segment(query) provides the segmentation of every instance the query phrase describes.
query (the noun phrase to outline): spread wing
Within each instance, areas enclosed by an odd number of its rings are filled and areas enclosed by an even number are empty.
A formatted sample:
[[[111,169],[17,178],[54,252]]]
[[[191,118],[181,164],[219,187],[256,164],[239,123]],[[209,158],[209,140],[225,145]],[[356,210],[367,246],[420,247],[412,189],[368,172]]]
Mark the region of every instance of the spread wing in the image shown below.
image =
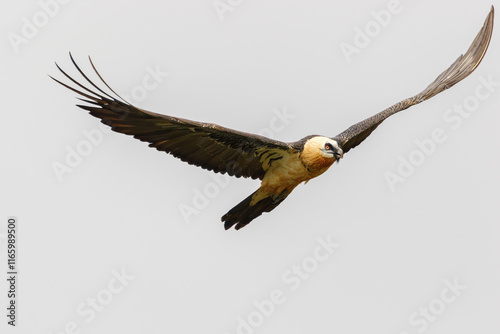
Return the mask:
[[[406,99],[388,108],[383,111],[352,126],[334,138],[338,142],[344,153],[357,146],[363,141],[387,118],[396,113],[428,99],[451,87],[462,80],[474,71],[483,58],[487,50],[492,35],[494,16],[494,9],[492,5],[491,10],[482,28],[469,48],[465,55],[461,55],[449,68],[442,73],[424,90],[416,96]]]
[[[91,81],[78,66],[70,54],[71,60],[81,75],[94,89],[85,87],[67,74],[56,64],[58,68],[64,75],[81,89],[74,88],[51,77],[60,84],[86,98],[81,100],[90,105],[77,105],[83,109],[89,111],[91,115],[101,119],[101,122],[111,127],[114,131],[133,136],[141,141],[150,142],[149,146],[168,153],[186,162],[212,171],[239,177],[262,178],[273,162],[279,160],[285,155],[295,151],[291,145],[261,136],[237,131],[214,124],[193,121],[150,112],[136,107],[128,103],[112,90],[101,77],[90,60],[91,65],[99,78],[104,84],[115,96],[108,94]]]

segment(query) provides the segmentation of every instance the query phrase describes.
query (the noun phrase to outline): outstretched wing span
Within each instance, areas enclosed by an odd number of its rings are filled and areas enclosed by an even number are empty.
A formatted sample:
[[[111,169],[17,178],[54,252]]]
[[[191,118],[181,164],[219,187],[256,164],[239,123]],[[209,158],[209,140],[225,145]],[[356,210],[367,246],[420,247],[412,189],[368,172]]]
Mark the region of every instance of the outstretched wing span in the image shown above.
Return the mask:
[[[461,55],[449,68],[442,73],[424,90],[416,96],[406,99],[388,108],[383,111],[352,126],[334,138],[338,142],[344,153],[357,146],[363,141],[387,118],[396,113],[428,99],[451,87],[462,80],[474,71],[483,58],[489,45],[493,29],[494,13],[493,5],[491,10],[482,28],[469,48],[465,55]]]
[[[88,111],[94,116],[101,119],[101,122],[111,127],[114,131],[133,136],[139,140],[149,142],[149,146],[168,153],[186,162],[212,171],[239,177],[249,177],[255,179],[262,179],[266,171],[274,161],[281,159],[285,154],[294,150],[291,145],[261,136],[237,131],[209,123],[203,123],[150,112],[136,107],[128,103],[112,90],[102,78],[89,58],[92,67],[101,81],[115,96],[108,94],[91,81],[78,66],[70,54],[71,60],[84,79],[92,86],[94,90],[84,86],[71,77],[56,64],[58,68],[64,75],[81,89],[74,88],[52,77],[58,83],[86,98],[81,100],[91,105],[77,105]]]

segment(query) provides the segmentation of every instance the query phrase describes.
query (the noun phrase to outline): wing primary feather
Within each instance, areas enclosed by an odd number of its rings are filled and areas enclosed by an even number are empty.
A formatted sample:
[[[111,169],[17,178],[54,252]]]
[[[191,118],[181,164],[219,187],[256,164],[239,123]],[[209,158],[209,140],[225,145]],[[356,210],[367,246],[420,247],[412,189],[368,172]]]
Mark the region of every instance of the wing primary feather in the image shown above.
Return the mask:
[[[97,96],[92,98],[96,100],[103,99],[107,99],[99,94],[84,86],[74,79],[63,70],[62,69],[56,62],[55,64],[56,66],[63,74],[64,75],[75,84],[86,91],[94,95]],[[75,89],[71,89],[74,91],[78,93],[87,97],[89,96],[87,95],[81,94],[84,92],[81,92]],[[66,86],[67,88],[71,88],[70,87],[64,84],[62,85]],[[59,80],[53,79],[56,80],[58,82],[62,84]]]
[[[127,101],[114,91],[107,83],[102,77],[94,65],[92,60],[90,56],[89,57],[89,61],[94,71],[100,79],[106,86],[112,92],[123,101],[127,103],[128,104],[133,105]]]
[[[89,95],[70,86],[49,75],[49,77],[61,85],[65,87],[78,94],[90,99],[97,101],[101,101],[100,98],[98,98],[94,96]],[[58,66],[57,64],[56,62],[56,66]]]
[[[100,92],[112,100],[115,100],[115,98],[105,92],[91,81],[83,72],[75,61],[70,51],[69,56],[71,60],[71,61],[78,71],[88,83],[89,83]]]
[[[93,100],[88,100],[81,98],[77,97],[77,99],[86,103],[93,104],[98,106],[100,105],[99,102],[97,102]]]

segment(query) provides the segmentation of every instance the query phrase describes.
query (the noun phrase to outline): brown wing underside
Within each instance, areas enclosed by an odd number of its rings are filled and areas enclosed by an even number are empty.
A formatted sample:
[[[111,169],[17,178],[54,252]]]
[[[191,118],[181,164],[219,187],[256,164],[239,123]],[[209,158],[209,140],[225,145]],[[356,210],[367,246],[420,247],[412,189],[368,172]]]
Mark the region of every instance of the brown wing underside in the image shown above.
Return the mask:
[[[56,65],[63,74],[82,89],[76,89],[53,78],[55,81],[86,98],[81,100],[90,105],[77,105],[86,110],[117,132],[130,135],[142,141],[149,142],[149,146],[168,153],[186,162],[215,172],[224,173],[238,177],[249,177],[255,179],[262,179],[266,171],[273,162],[280,159],[293,150],[291,145],[261,136],[237,131],[209,123],[204,123],[158,114],[141,109],[123,101],[103,80],[90,60],[92,66],[97,75],[115,96],[111,96],[96,85],[82,72],[70,54],[71,60],[79,72],[88,83],[93,86],[94,90],[89,89],[72,78]]]
[[[357,146],[363,141],[386,119],[392,115],[424,101],[451,87],[472,73],[482,60],[488,48],[492,34],[494,18],[494,9],[493,6],[482,28],[465,54],[460,56],[449,68],[442,73],[424,90],[416,96],[406,99],[388,108],[383,111],[352,126],[334,138],[340,145],[344,153]]]

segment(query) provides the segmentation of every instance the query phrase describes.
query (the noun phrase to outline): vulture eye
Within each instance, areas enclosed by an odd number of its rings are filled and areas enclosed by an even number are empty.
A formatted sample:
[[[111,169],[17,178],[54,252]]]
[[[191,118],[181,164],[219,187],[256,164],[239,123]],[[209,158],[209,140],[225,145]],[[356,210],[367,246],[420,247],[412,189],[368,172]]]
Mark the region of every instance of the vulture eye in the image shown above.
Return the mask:
[[[324,150],[329,150],[329,151],[333,150],[333,148],[331,144],[330,143],[326,143],[324,148],[326,149]]]

